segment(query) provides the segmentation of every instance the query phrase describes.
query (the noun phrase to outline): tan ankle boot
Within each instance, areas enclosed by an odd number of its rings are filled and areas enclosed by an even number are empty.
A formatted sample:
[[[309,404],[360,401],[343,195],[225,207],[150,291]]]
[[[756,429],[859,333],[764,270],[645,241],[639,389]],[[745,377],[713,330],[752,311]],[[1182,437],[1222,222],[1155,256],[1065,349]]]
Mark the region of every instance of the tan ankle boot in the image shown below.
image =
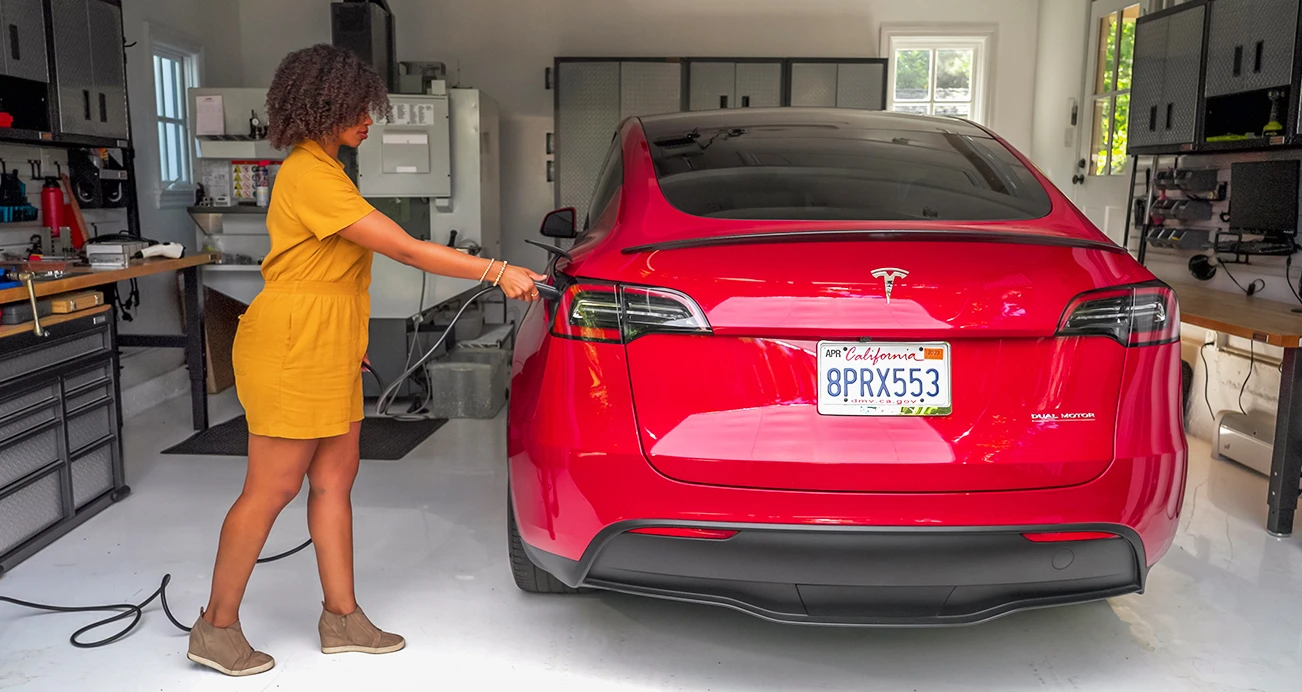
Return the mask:
[[[405,647],[405,640],[400,636],[382,631],[373,625],[359,607],[352,614],[341,616],[330,612],[324,608],[319,623],[322,653],[329,654],[352,652],[382,654],[395,652]]]
[[[217,628],[203,619],[203,610],[191,630],[187,657],[192,661],[231,676],[248,676],[264,672],[274,667],[274,659],[269,655],[254,650],[246,639],[238,621],[227,628]]]

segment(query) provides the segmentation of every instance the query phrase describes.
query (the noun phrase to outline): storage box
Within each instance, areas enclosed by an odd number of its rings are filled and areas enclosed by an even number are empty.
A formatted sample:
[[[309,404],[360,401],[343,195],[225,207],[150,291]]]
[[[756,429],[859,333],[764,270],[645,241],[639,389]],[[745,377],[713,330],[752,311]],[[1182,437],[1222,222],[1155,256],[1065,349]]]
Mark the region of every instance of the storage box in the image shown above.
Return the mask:
[[[104,304],[104,295],[96,290],[75,293],[63,294],[54,296],[50,299],[53,313],[58,314],[65,314],[100,306]]]
[[[506,403],[506,390],[509,385],[507,372],[505,368],[482,363],[466,362],[439,362],[429,364],[427,368],[433,393],[429,408],[429,414],[437,418],[454,419],[461,418],[484,419],[494,418]]]
[[[9,325],[23,324],[34,321],[30,299],[23,301],[4,305],[0,313],[0,324]],[[45,317],[50,315],[52,311],[51,301],[47,299],[38,299],[39,317]]]

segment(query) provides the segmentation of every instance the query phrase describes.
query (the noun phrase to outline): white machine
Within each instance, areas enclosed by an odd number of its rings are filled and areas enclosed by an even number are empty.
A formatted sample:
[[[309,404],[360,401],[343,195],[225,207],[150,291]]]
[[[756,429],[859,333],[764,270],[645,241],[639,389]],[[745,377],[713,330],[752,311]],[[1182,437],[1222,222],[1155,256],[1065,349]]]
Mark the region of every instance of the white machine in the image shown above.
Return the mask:
[[[1214,454],[1237,462],[1262,474],[1269,476],[1271,471],[1275,422],[1271,417],[1255,413],[1246,415],[1236,411],[1222,411],[1216,416],[1213,443]]]

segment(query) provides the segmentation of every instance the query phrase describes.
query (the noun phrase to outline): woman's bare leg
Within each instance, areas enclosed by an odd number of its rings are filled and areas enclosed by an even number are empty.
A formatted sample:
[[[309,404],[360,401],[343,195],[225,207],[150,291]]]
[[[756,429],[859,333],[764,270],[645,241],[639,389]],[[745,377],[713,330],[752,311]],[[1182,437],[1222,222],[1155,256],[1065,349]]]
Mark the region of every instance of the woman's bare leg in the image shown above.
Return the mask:
[[[349,615],[357,609],[354,587],[353,522],[350,495],[359,467],[360,422],[352,424],[348,434],[321,440],[307,471],[310,489],[308,503],[308,525],[315,548],[326,610],[339,615]]]
[[[296,497],[301,489],[304,476],[318,447],[319,440],[293,440],[263,437],[250,434],[248,470],[243,491],[228,513],[223,525],[217,554],[209,603],[203,614],[205,620],[216,627],[228,627],[238,620],[240,607],[248,581],[275,520],[283,508]]]

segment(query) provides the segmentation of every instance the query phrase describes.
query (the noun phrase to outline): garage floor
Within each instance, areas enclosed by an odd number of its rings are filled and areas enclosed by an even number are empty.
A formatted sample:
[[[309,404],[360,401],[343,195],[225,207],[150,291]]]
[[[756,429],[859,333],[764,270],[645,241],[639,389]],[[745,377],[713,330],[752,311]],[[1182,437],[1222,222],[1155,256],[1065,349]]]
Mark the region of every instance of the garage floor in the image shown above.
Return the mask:
[[[308,552],[256,569],[242,618],[253,643],[277,657],[278,667],[268,674],[235,681],[197,667],[185,660],[186,639],[153,606],[140,630],[109,648],[87,651],[71,648],[66,637],[88,620],[78,615],[31,615],[0,604],[0,690],[117,690],[416,689],[480,690],[501,682],[527,690],[928,690],[1233,690],[1296,691],[1302,684],[1302,539],[1275,540],[1263,532],[1266,480],[1233,464],[1209,459],[1207,445],[1194,441],[1189,492],[1177,546],[1151,574],[1148,594],[1088,605],[1018,614],[978,627],[944,630],[836,630],[774,625],[723,609],[614,596],[530,597],[514,589],[503,550],[503,422],[453,421],[404,462],[364,464],[355,495],[360,599],[374,621],[409,638],[408,650],[387,657],[319,654],[315,631],[319,602],[314,560]],[[187,436],[188,406],[165,406],[133,419],[127,427],[127,468],[134,495],[2,577],[0,593],[31,600],[74,604],[137,600],[152,591],[165,571],[173,575],[170,601],[188,625],[204,601],[219,523],[243,480],[240,459],[161,457],[157,452]],[[276,525],[265,554],[291,547],[307,536],[301,496]],[[231,398],[214,402],[215,421],[237,412]]]

